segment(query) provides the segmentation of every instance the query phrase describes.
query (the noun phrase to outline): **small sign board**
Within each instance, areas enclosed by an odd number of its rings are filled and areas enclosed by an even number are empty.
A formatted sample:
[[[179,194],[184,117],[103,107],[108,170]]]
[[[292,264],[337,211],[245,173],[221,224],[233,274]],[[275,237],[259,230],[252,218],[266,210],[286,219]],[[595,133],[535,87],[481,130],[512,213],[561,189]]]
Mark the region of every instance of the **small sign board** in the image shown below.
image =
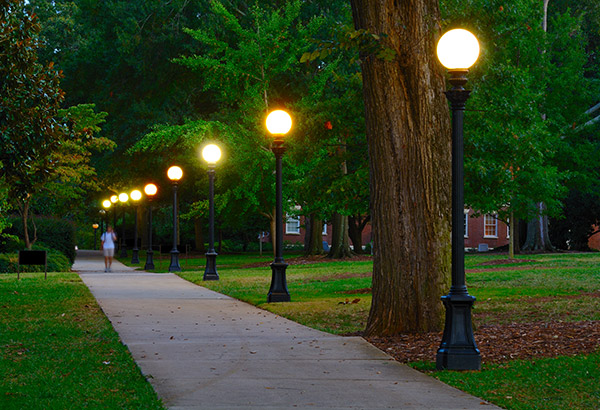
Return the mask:
[[[18,279],[20,279],[20,269],[21,265],[44,265],[45,269],[45,279],[47,279],[47,251],[43,250],[20,250],[18,257]]]

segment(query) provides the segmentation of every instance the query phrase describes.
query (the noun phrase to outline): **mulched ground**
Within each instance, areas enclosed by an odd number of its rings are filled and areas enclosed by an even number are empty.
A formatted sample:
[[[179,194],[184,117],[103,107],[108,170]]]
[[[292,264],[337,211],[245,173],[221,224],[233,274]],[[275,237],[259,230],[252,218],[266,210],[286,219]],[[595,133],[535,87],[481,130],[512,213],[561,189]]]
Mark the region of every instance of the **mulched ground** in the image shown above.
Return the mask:
[[[600,321],[582,321],[580,322],[552,322],[516,323],[505,325],[489,325],[481,326],[475,333],[475,341],[481,353],[483,363],[500,363],[517,359],[527,359],[591,353],[597,351],[600,347]],[[441,341],[442,332],[421,334],[408,334],[391,337],[369,337],[365,339],[400,362],[421,361],[435,361],[435,355]]]

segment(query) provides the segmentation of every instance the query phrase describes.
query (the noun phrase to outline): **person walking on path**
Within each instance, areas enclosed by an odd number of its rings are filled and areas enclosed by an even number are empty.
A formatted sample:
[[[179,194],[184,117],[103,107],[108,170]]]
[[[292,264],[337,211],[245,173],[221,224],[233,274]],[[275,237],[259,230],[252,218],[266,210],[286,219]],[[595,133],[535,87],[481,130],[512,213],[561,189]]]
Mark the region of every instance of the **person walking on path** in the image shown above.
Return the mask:
[[[101,239],[101,245],[103,250],[105,262],[105,272],[111,272],[111,268],[114,255],[115,247],[115,242],[117,239],[117,237],[113,230],[112,226],[107,226],[106,232],[102,234]]]

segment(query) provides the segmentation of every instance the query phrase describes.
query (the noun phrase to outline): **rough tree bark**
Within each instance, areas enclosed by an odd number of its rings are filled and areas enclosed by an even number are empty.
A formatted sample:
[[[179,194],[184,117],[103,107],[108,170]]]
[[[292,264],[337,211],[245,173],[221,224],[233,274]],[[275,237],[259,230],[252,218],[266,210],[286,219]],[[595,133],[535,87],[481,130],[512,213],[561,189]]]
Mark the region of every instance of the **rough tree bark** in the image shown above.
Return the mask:
[[[364,252],[362,248],[363,245],[362,240],[362,233],[367,224],[370,220],[370,215],[366,215],[363,217],[362,215],[358,215],[352,216],[351,214],[348,218],[349,227],[348,228],[348,234],[354,248],[354,253],[359,254],[363,254]]]
[[[331,238],[332,243],[327,257],[329,258],[342,259],[354,256],[349,246],[348,231],[348,216],[342,215],[335,212],[332,217],[332,234]]]
[[[451,262],[451,134],[449,110],[444,93],[445,89],[444,72],[436,59],[435,46],[440,33],[438,0],[414,0],[394,1],[372,0],[351,0],[356,29],[365,29],[374,34],[385,34],[383,43],[396,52],[395,60],[387,62],[370,55],[362,55],[363,90],[365,101],[367,135],[370,160],[371,188],[371,212],[374,244],[373,299],[366,330],[367,335],[390,335],[406,332],[423,332],[441,329],[444,310],[439,297],[448,292]]]
[[[304,254],[308,256],[309,255],[319,255],[323,253],[323,248],[322,244],[323,240],[322,236],[323,226],[323,222],[313,214],[311,214],[305,218],[305,228],[306,232],[305,237],[305,241]]]

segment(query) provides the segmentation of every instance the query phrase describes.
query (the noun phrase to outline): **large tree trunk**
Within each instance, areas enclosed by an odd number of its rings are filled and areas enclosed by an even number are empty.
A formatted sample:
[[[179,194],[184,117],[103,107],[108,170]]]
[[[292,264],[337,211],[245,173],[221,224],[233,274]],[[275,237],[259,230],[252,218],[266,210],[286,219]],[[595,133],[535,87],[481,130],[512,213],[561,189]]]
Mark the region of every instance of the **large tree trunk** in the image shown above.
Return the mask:
[[[539,215],[527,223],[527,235],[525,243],[521,249],[525,251],[552,252],[556,250],[550,241],[548,227],[549,229],[548,216],[543,214],[544,204],[542,203],[538,203]]]
[[[305,218],[305,228],[306,232],[305,234],[304,255],[319,255],[323,253],[323,241],[322,236],[323,226],[323,222],[319,219],[313,214],[311,214]]]
[[[331,258],[340,259],[354,256],[349,246],[348,231],[348,217],[334,212],[332,219],[332,243],[327,257]]]
[[[359,254],[363,254],[362,244],[362,233],[366,225],[370,220],[370,215],[363,216],[364,218],[360,215],[352,216],[348,216],[348,234],[354,248],[354,253]]]
[[[365,29],[374,34],[385,34],[383,42],[397,53],[394,60],[388,63],[372,55],[362,55],[363,90],[365,99],[367,137],[370,159],[371,189],[371,212],[374,243],[373,298],[366,330],[366,335],[390,335],[406,332],[427,332],[441,329],[444,311],[440,297],[448,291],[451,263],[451,132],[448,106],[443,92],[445,88],[444,73],[435,56],[435,45],[439,35],[440,19],[438,0],[406,0],[399,2],[367,0],[351,0],[355,24],[358,29]]]

